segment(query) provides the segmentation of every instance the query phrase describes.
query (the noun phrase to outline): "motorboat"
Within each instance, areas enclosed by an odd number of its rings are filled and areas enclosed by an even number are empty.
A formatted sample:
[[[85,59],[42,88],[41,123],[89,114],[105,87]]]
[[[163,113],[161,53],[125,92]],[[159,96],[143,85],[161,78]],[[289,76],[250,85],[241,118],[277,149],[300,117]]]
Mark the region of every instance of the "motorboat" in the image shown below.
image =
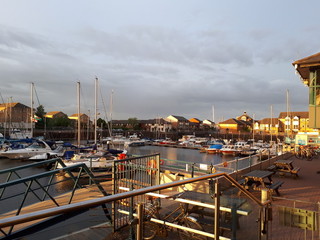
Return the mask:
[[[39,140],[35,142],[34,142],[30,145],[24,148],[18,149],[13,149],[7,148],[9,149],[0,152],[0,157],[4,158],[15,159],[28,159],[36,155],[50,153],[48,152],[52,152],[52,149],[45,141]]]
[[[37,161],[50,159],[59,157],[63,157],[65,153],[66,149],[61,145],[59,146],[53,150],[52,151],[39,154],[33,156],[28,159],[31,160]]]
[[[68,167],[68,166],[72,166],[76,164],[83,163],[89,168],[95,170],[104,170],[109,169],[112,167],[114,160],[116,160],[121,159],[125,157],[127,152],[126,150],[117,150],[112,149],[108,150],[102,150],[97,152],[83,153],[75,153],[71,159],[63,159],[63,163]],[[63,168],[60,164],[57,168]]]
[[[240,153],[239,149],[237,149],[235,145],[225,145],[220,149],[220,153],[223,155],[238,155]]]
[[[210,145],[207,149],[206,147],[206,152],[210,154],[217,153],[219,153],[223,146],[222,144],[212,144],[214,145]]]
[[[250,147],[243,142],[237,142],[236,144],[232,145],[225,145],[220,149],[220,153],[223,155],[233,155],[235,156],[240,155],[241,151],[248,150],[249,148]]]

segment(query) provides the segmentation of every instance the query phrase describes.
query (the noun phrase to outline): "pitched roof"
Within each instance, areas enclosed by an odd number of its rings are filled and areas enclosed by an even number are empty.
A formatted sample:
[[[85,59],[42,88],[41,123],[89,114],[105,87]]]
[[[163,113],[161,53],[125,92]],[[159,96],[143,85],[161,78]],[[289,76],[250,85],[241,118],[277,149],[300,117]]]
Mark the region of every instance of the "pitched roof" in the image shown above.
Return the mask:
[[[192,118],[188,120],[191,122],[198,123],[202,123],[200,122],[202,121],[197,118]]]
[[[178,120],[181,121],[189,121],[187,119],[181,116],[171,115],[172,116]]]
[[[68,117],[69,119],[73,119],[77,120],[79,115],[80,115],[80,119],[82,116],[88,116],[86,114],[82,113],[78,114],[78,113],[74,114],[73,114]]]
[[[211,124],[214,124],[214,122],[210,120],[206,119],[201,122],[204,122],[202,123],[207,122]]]
[[[273,124],[277,124],[279,120],[278,118],[266,118],[262,119],[258,122],[261,124],[268,124],[272,123]]]
[[[240,120],[234,119],[236,118],[230,118],[232,119],[228,119],[224,121],[219,123],[219,125],[222,124],[233,124],[242,125],[246,125],[248,122]]]
[[[303,79],[309,79],[309,68],[315,66],[320,66],[320,53],[316,53],[316,54],[303,58],[292,63],[293,67],[294,65],[296,69],[300,75]]]
[[[285,112],[280,112],[279,117],[277,118],[282,119],[283,119],[287,117],[288,114],[290,118],[291,117],[297,116],[301,118],[309,118],[309,112],[287,112],[289,113]]]

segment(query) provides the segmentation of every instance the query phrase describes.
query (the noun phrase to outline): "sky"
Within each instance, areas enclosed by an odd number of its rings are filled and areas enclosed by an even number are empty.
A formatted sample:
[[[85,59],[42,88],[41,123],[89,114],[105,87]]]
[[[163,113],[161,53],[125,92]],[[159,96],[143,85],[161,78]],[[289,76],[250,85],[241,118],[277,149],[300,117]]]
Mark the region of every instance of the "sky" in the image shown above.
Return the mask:
[[[101,118],[123,120],[130,118],[151,119],[175,115],[187,118],[209,119],[217,122],[242,115],[245,112],[256,119],[278,117],[280,112],[293,111],[308,111],[308,88],[303,85],[291,62],[319,52],[320,1],[310,0],[303,4],[295,0],[267,1],[245,0],[237,1],[193,0],[29,0],[2,0],[0,11],[0,90],[2,102],[18,102],[31,106],[31,82],[35,85],[34,98],[34,108],[43,105],[46,112],[61,111],[70,115],[78,112],[78,97],[77,82],[80,82],[80,111],[93,117],[95,110],[95,99],[97,99],[97,111]],[[95,98],[95,78],[98,78],[97,94]]]

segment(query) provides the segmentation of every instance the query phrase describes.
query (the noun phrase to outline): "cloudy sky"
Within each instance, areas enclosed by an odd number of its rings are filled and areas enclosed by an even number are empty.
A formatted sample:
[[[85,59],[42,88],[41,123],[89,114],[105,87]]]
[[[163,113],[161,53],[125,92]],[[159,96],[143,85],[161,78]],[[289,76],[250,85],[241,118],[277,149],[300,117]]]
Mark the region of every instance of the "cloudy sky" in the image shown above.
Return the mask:
[[[25,1],[10,0],[2,0],[0,11],[0,84],[1,101],[20,102],[30,107],[30,85],[33,81],[36,90],[34,107],[42,104],[46,111],[62,111],[68,114],[77,113],[77,82],[81,82],[81,113],[94,112],[94,78],[99,78],[98,99],[98,110],[103,116],[112,114],[112,119],[127,119],[133,117],[140,119],[148,119],[173,115],[183,116],[187,118],[212,119],[216,122],[241,115],[244,111],[258,119],[274,116],[287,109],[286,92],[289,91],[289,106],[291,111],[307,111],[308,103],[308,89],[302,84],[293,67],[291,62],[319,52],[320,1],[311,0],[304,3],[295,0],[267,1],[245,0],[238,1],[194,0],[32,0]]]

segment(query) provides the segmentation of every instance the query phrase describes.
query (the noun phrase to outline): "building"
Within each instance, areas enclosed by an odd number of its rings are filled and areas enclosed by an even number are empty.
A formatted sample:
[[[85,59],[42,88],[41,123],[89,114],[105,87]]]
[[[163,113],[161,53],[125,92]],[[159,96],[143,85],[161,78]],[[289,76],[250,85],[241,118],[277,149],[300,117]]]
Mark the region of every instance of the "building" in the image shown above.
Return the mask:
[[[1,128],[22,129],[26,129],[31,128],[31,108],[23,104],[17,102],[15,103],[8,103],[0,104],[0,126]]]
[[[157,132],[161,133],[170,132],[172,127],[170,123],[162,118],[157,118],[159,119],[141,120],[139,121],[142,129],[148,131],[157,133]]]
[[[232,118],[225,121],[219,123],[220,132],[223,133],[238,133],[242,131],[246,131],[251,128],[251,123],[246,121],[240,120],[234,119],[236,118]]]
[[[254,120],[248,115],[247,114],[245,111],[241,116],[236,117],[237,120],[240,120],[248,122],[252,122]]]
[[[68,117],[69,119],[73,120],[75,125],[79,122],[78,121],[79,115],[80,117],[80,123],[81,127],[86,127],[90,126],[90,119],[88,115],[82,113],[78,114],[79,113],[75,114],[74,114]]]
[[[53,112],[49,112],[44,115],[45,118],[55,119],[56,118],[66,118],[68,117],[67,114],[64,113],[60,111],[51,111]]]
[[[212,128],[215,127],[215,123],[213,121],[206,119],[202,121],[203,128],[204,127]]]
[[[283,127],[281,131],[287,134],[295,134],[299,132],[304,132],[313,131],[313,130],[309,128],[309,112],[281,112],[278,118],[281,123]]]
[[[292,63],[296,70],[296,72],[300,77],[302,83],[309,87],[309,127],[311,128],[320,129],[320,52],[315,54],[307,57],[296,61]]]
[[[172,129],[179,130],[189,130],[190,122],[185,118],[181,116],[180,116],[171,115],[164,119],[168,122],[171,123],[172,127]]]
[[[265,118],[258,121],[259,126],[258,129],[259,133],[277,134],[279,133],[279,122],[278,118]],[[256,132],[256,127],[255,130]]]

